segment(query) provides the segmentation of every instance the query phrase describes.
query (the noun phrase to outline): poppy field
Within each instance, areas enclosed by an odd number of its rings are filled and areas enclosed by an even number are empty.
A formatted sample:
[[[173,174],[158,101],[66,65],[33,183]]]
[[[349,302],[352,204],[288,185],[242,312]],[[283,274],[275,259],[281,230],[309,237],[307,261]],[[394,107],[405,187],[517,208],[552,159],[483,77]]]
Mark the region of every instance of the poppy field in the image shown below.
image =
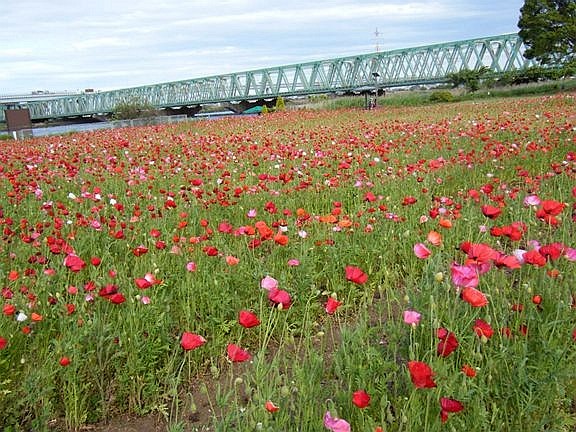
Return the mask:
[[[122,415],[155,417],[172,431],[463,431],[574,430],[576,415],[576,109],[574,93],[378,110],[288,111],[255,117],[237,117],[159,126],[106,130],[4,143],[0,149],[0,304],[0,423],[6,431],[78,430]]]

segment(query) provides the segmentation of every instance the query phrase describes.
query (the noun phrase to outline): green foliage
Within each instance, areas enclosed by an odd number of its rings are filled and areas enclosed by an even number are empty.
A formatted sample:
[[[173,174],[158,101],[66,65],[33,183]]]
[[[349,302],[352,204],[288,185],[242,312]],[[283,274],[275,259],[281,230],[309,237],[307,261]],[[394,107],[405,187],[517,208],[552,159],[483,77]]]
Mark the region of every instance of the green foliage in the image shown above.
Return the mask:
[[[268,106],[264,104],[262,107],[262,109],[261,113],[264,114],[268,114],[270,112]]]
[[[276,100],[274,111],[281,111],[285,110],[285,101],[283,97],[282,96],[278,96],[278,97]]]
[[[113,119],[118,120],[126,120],[140,118],[153,117],[157,115],[157,111],[151,103],[133,97],[132,99],[122,102],[115,106],[113,110]]]
[[[443,91],[434,91],[430,96],[430,101],[435,102],[450,102],[454,101],[454,97],[452,93],[451,92],[446,90],[441,90]]]
[[[525,57],[531,59],[535,59],[544,64],[558,65],[568,62],[575,58],[576,40],[576,3],[572,0],[526,0],[520,11],[521,15],[518,24],[520,29],[519,34],[527,47]]]
[[[446,76],[448,80],[454,88],[464,86],[468,92],[473,92],[477,91],[480,87],[481,81],[484,76],[489,72],[489,67],[483,66],[476,70],[464,69],[457,72],[451,73]]]

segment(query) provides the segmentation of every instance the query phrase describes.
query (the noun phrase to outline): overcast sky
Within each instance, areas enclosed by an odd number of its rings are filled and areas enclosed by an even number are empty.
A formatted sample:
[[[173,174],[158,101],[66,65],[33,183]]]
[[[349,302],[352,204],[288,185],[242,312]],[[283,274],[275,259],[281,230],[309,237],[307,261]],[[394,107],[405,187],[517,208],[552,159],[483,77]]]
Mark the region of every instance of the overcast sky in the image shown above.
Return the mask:
[[[523,0],[358,0],[137,0],[22,0],[16,1],[0,0],[0,95],[23,93],[39,90],[58,91],[73,91],[87,89],[106,90],[173,81],[344,56],[409,47],[518,32],[517,24]]]

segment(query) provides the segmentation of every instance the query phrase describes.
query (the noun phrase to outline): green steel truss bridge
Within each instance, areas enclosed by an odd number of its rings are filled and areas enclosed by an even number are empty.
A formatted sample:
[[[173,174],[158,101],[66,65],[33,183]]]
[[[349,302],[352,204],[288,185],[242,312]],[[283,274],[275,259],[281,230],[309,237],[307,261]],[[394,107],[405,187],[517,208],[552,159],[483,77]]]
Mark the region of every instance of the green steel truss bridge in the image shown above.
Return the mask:
[[[372,53],[262,69],[109,91],[79,94],[51,99],[23,102],[19,105],[28,108],[32,120],[103,115],[110,113],[118,103],[134,100],[147,102],[159,109],[167,109],[185,107],[199,107],[204,104],[252,102],[281,96],[286,97],[328,93],[357,93],[392,87],[438,84],[446,81],[447,75],[465,69],[475,70],[483,66],[488,67],[494,75],[530,67],[535,63],[523,57],[524,47],[517,33],[501,35],[411,48]],[[9,107],[0,105],[0,121],[4,121],[4,108]]]

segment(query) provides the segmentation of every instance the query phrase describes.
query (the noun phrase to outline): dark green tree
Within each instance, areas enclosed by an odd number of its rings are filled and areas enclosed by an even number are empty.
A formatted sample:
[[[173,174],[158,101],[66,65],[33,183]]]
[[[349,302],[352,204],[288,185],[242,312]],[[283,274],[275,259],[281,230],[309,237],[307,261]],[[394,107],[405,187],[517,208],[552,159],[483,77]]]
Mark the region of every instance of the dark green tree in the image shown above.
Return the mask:
[[[576,43],[576,0],[525,0],[524,5],[520,10],[520,18],[518,24],[520,36],[527,48],[524,54],[527,59],[535,59],[545,65],[557,65],[569,62],[575,58],[574,52]]]
[[[475,92],[480,88],[480,84],[482,79],[484,75],[488,73],[490,69],[486,66],[482,66],[476,70],[464,69],[457,72],[453,73],[447,75],[448,82],[455,88],[457,87],[464,86],[468,92]]]

